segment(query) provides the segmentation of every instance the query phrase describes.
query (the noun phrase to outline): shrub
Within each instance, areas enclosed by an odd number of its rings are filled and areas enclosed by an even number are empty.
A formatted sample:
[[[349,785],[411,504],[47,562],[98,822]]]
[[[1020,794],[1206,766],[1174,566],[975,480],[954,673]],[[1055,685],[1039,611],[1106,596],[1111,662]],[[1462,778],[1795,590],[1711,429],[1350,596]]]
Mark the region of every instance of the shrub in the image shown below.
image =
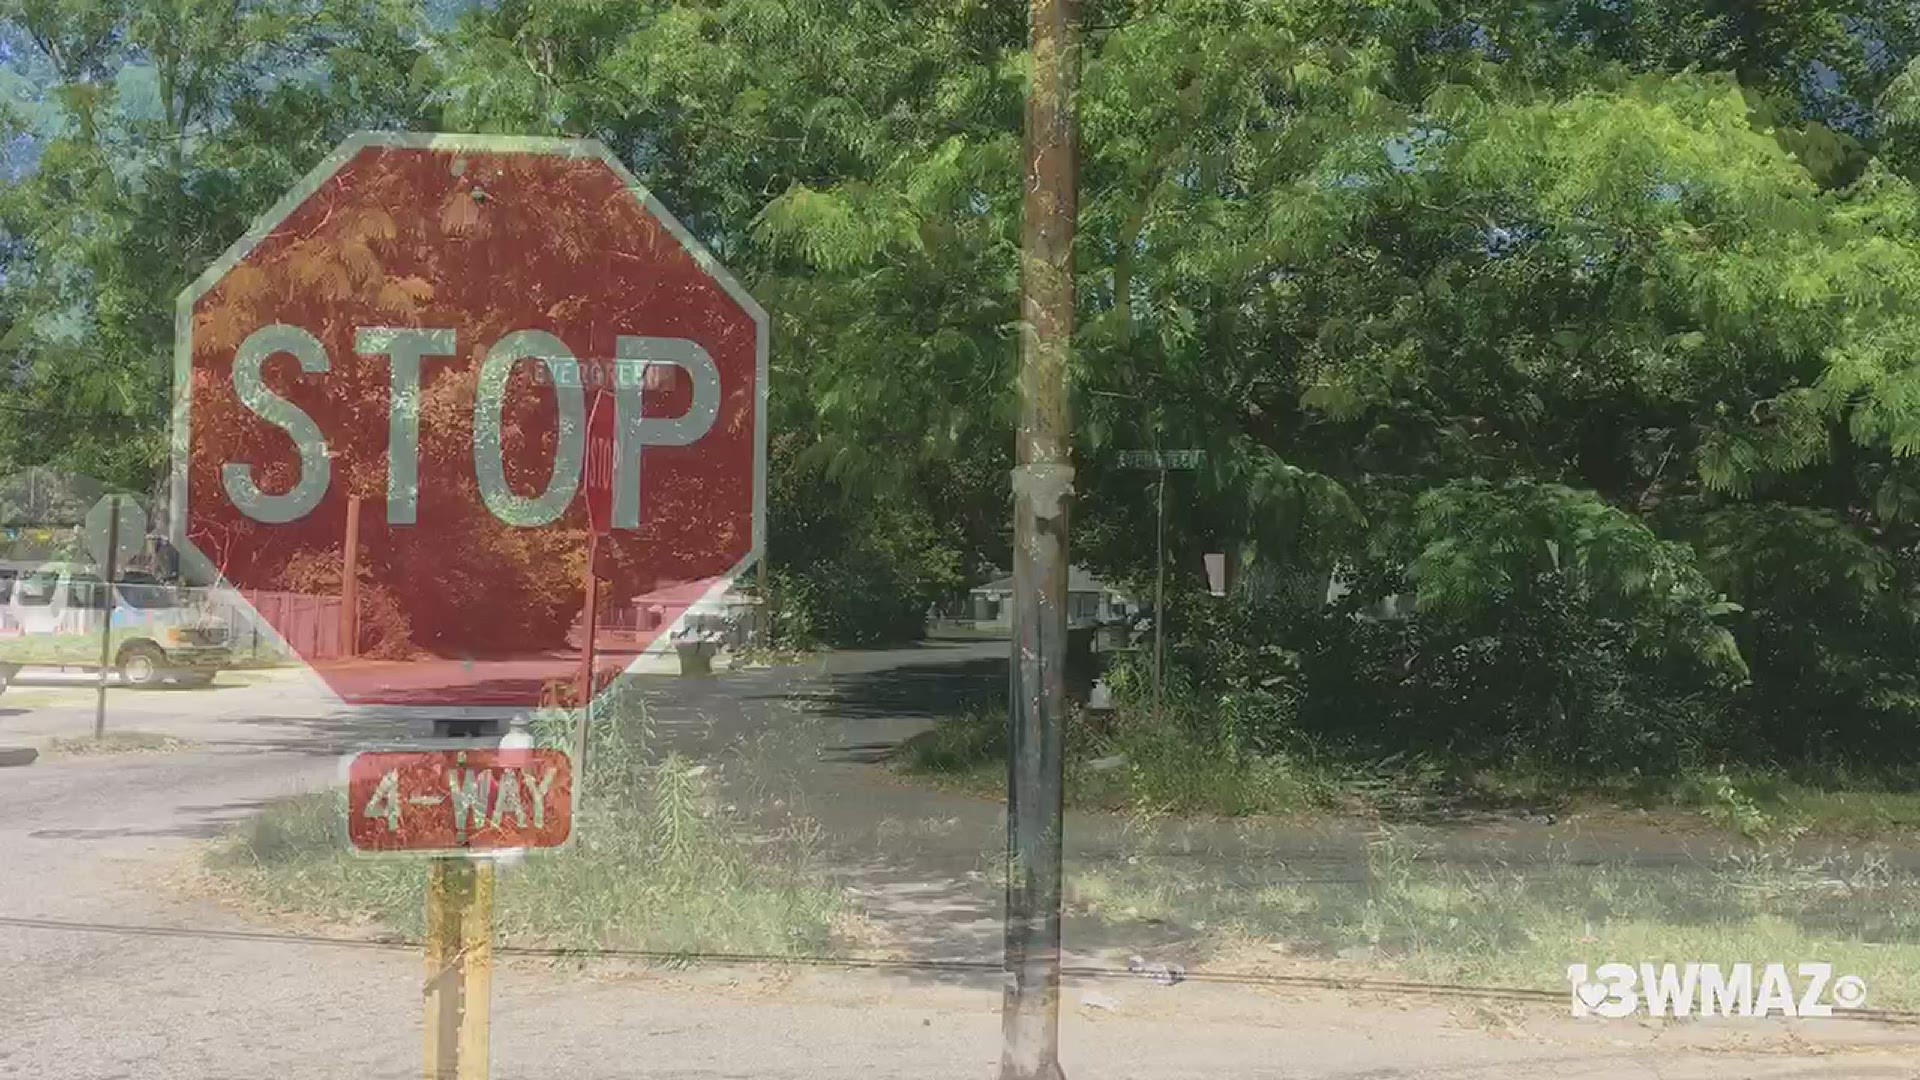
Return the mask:
[[[1372,756],[1411,752],[1481,765],[1514,760],[1585,774],[1670,771],[1729,751],[1735,744],[1733,702],[1748,673],[1734,639],[1719,621],[1737,610],[1698,571],[1691,548],[1658,538],[1645,525],[1588,494],[1553,485],[1461,483],[1435,488],[1416,502],[1405,560],[1350,567],[1351,592],[1331,604],[1286,591],[1237,591],[1226,599],[1182,591],[1168,607],[1168,696],[1177,721],[1195,742],[1233,754],[1274,755],[1302,742]],[[1135,711],[1148,699],[1144,657],[1124,662],[1111,678],[1116,690]],[[1418,592],[1413,611],[1383,608],[1381,597]]]

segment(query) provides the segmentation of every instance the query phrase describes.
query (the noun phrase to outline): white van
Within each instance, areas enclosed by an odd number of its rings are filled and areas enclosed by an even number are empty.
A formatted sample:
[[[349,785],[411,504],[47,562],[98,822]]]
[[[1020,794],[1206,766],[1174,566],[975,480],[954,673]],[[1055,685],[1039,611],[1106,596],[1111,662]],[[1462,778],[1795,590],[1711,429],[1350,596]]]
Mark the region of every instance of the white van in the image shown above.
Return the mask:
[[[180,591],[148,575],[128,573],[110,589],[91,565],[50,563],[0,575],[0,690],[24,665],[98,669],[101,661],[102,637],[107,636],[107,662],[128,686],[153,687],[168,681],[184,686],[205,685],[231,660],[229,628],[185,600]]]

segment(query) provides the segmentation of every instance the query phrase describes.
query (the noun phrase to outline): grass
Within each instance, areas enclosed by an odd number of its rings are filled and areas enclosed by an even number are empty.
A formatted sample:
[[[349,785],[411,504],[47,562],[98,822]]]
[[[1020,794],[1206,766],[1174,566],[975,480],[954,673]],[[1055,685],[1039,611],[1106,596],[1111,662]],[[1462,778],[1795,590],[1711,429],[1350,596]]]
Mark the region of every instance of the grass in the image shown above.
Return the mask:
[[[1777,805],[1782,815],[1817,823],[1824,832],[1865,836],[1920,830],[1920,792],[1877,789],[1830,790],[1791,782],[1773,783],[1763,781],[1758,785],[1764,792],[1762,806]]]
[[[1296,813],[1339,806],[1347,787],[1340,773],[1302,758],[1235,756],[1196,744],[1172,732],[1135,726],[1097,734],[1077,726],[1069,731],[1066,794],[1069,805],[1086,809],[1121,810],[1147,805],[1168,813],[1228,816]],[[944,786],[987,794],[1004,792],[1006,782],[1005,713],[1000,707],[983,707],[945,721],[903,745],[895,762],[898,771]]]
[[[1863,976],[1874,1008],[1920,1010],[1920,877],[1890,869],[1884,858],[1865,852],[1843,859],[1800,861],[1781,848],[1751,850],[1685,868],[1577,864],[1561,856],[1527,862],[1466,865],[1437,861],[1405,830],[1381,829],[1369,844],[1363,868],[1343,875],[1241,861],[1207,862],[1144,852],[1070,865],[1066,884],[1068,910],[1100,917],[1124,934],[1128,923],[1182,928],[1225,968],[1285,955],[1291,959],[1436,982],[1563,991],[1565,967],[1572,962],[1831,962],[1836,973]]]
[[[796,666],[807,662],[817,655],[813,651],[787,646],[760,646],[736,650],[729,653],[728,670],[744,670]]]
[[[165,753],[186,749],[194,745],[189,741],[170,736],[134,731],[110,731],[101,737],[83,736],[53,739],[47,746],[49,756],[85,756],[133,753]]]
[[[1440,760],[1341,761],[1323,754],[1238,755],[1191,741],[1169,725],[1158,729],[1124,720],[1106,731],[1091,731],[1076,719],[1069,727],[1065,793],[1070,806],[1122,812],[1145,805],[1181,815],[1233,817],[1341,812],[1391,820],[1459,818],[1466,815],[1551,813],[1602,818],[1620,811],[1639,812],[1645,824],[1669,827],[1706,827],[1756,840],[1900,838],[1920,834],[1920,772],[1891,770],[1870,774],[1840,770],[1698,769],[1668,776],[1574,777],[1546,768],[1515,763],[1500,769],[1471,769]],[[1006,784],[1004,707],[977,706],[906,742],[894,762],[899,772],[942,786],[997,796]]]
[[[1691,770],[1671,776],[1570,780],[1536,768],[1477,773],[1472,782],[1475,796],[1488,802],[1551,806],[1574,812],[1625,809],[1694,816],[1721,829],[1758,840],[1812,836],[1837,839],[1891,838],[1920,832],[1920,774],[1896,768],[1868,774],[1844,769],[1715,768]]]
[[[606,711],[621,720],[597,728],[575,843],[564,851],[529,855],[523,864],[502,870],[496,884],[495,926],[502,944],[577,949],[615,948],[682,954],[714,952],[778,957],[819,953],[850,917],[845,898],[815,867],[814,832],[794,821],[779,835],[750,835],[718,805],[704,769],[674,755],[656,761],[647,754],[650,731],[636,696]],[[207,866],[216,879],[260,906],[337,923],[372,925],[414,940],[423,932],[426,868],[419,860],[357,857],[346,850],[343,793],[329,792],[288,800],[249,820],[209,854]],[[563,716],[535,725],[542,742],[563,738],[571,731]]]
[[[1562,992],[1568,963],[1612,961],[1750,963],[1824,961],[1867,980],[1872,1007],[1920,1010],[1920,874],[1893,868],[1883,852],[1854,843],[1842,855],[1808,858],[1797,841],[1811,834],[1851,837],[1895,835],[1920,824],[1920,785],[1899,777],[1712,770],[1665,778],[1573,783],[1540,769],[1468,772],[1425,761],[1394,760],[1359,766],[1291,757],[1237,757],[1135,727],[1096,733],[1070,725],[1066,796],[1071,807],[1122,811],[1112,823],[1122,842],[1105,853],[1068,857],[1067,910],[1100,919],[1120,940],[1164,936],[1169,929],[1223,966],[1294,961],[1430,981]],[[1728,834],[1719,854],[1680,865],[1646,866],[1627,860],[1577,864],[1560,848],[1524,861],[1437,859],[1396,816],[1444,817],[1469,809],[1607,813],[1627,809],[1662,813]],[[1231,850],[1195,850],[1177,836],[1247,839],[1263,827],[1253,820],[1194,832],[1180,827],[1184,818],[1317,814],[1360,811],[1377,822],[1362,865],[1293,867],[1239,843]],[[986,707],[944,722],[903,747],[895,768],[934,783],[998,794],[1005,785],[1004,710]],[[1002,859],[983,857],[989,884],[1004,884]]]

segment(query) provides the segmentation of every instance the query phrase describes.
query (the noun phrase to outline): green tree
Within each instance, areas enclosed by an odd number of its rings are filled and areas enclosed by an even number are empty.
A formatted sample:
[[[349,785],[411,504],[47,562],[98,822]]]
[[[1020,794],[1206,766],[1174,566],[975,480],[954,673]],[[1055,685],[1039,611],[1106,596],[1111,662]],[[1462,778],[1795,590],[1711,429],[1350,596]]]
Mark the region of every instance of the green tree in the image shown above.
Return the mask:
[[[1214,625],[1196,583],[1203,551],[1226,551],[1271,618],[1233,616],[1234,633],[1284,638],[1327,626],[1329,584],[1346,583],[1353,611],[1396,593],[1420,598],[1409,621],[1352,631],[1351,680],[1319,701],[1307,659],[1292,724],[1413,685],[1458,687],[1431,647],[1484,646],[1488,678],[1524,657],[1552,674],[1508,693],[1493,679],[1447,716],[1581,700],[1569,755],[1685,722],[1710,733],[1736,708],[1785,753],[1854,753],[1920,724],[1920,690],[1901,674],[1910,651],[1920,406],[1914,386],[1920,19],[1912,5],[1849,0],[1470,3],[1459,0],[1103,0],[1085,5],[1076,558],[1120,579],[1151,576],[1154,498],[1115,450],[1204,448],[1208,467],[1175,483],[1170,538],[1188,626]],[[391,126],[589,136],[608,142],[775,313],[773,545],[784,585],[797,596],[853,598],[889,626],[1005,553],[1005,471],[1010,458],[1024,31],[1018,9],[981,0],[507,2],[447,18],[397,1],[289,0],[255,6],[16,0],[2,12],[36,81],[5,120],[30,140],[32,160],[0,195],[8,398],[0,416],[0,464],[48,460],[111,479],[151,477],[163,453],[170,296],[346,129]],[[1582,690],[1581,650],[1607,650],[1620,661]],[[870,616],[839,610],[839,637]],[[1662,686],[1663,712],[1633,685]]]
[[[173,302],[178,293],[329,147],[351,130],[372,126],[412,126],[422,115],[408,80],[423,23],[417,6],[385,0],[284,0],[244,5],[222,0],[12,0],[0,8],[17,63],[43,104],[37,117],[13,116],[16,153],[31,156],[31,165],[0,193],[0,235],[6,239],[5,277],[0,289],[7,406],[0,421],[0,463],[50,463],[137,490],[154,490],[166,455],[172,376]]]

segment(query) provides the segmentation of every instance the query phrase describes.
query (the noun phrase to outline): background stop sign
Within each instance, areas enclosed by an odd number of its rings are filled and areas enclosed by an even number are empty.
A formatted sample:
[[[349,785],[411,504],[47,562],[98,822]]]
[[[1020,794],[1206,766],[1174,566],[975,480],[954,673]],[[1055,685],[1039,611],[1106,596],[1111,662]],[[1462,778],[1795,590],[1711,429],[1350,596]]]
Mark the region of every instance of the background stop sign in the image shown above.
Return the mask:
[[[597,389],[588,399],[583,487],[590,529],[597,536],[604,536],[611,531],[618,454],[617,429],[618,405],[610,392]]]
[[[363,135],[342,145],[181,296],[178,320],[174,496],[176,540],[187,560],[253,598],[261,614],[347,702],[426,706],[534,706],[546,684],[573,676],[587,642],[581,612],[588,544],[585,480],[591,400],[604,393],[614,434],[609,529],[601,542],[609,632],[599,645],[608,665],[622,665],[663,638],[687,607],[719,592],[762,551],[767,315],[605,149],[594,142],[497,137]],[[358,591],[355,648],[310,632],[316,609]],[[342,590],[349,506],[358,507],[357,590]],[[656,607],[668,616],[659,622],[610,615]]]

